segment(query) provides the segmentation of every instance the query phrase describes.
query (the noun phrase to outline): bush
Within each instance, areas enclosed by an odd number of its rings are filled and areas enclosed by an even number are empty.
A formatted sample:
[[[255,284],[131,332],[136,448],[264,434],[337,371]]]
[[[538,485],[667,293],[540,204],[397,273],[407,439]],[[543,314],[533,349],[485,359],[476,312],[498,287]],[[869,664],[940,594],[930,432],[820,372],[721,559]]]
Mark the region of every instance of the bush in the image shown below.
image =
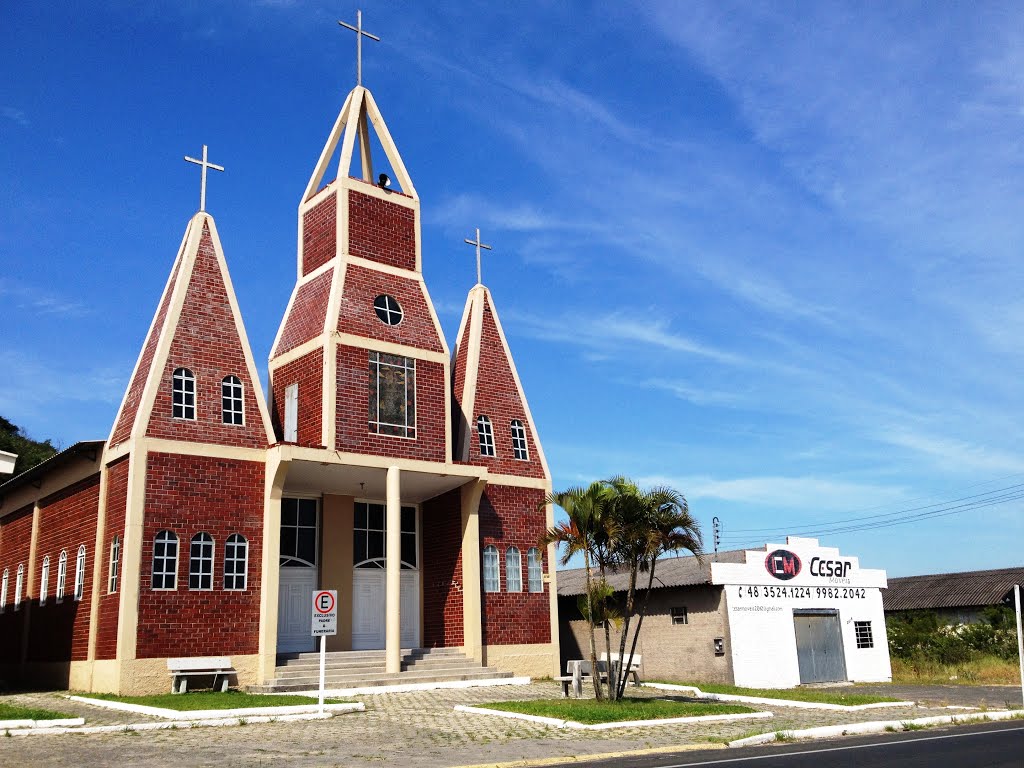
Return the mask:
[[[1017,641],[1013,612],[1004,607],[989,607],[983,612],[982,621],[974,624],[947,625],[933,612],[923,610],[887,616],[887,630],[890,652],[893,657],[907,660],[913,665],[931,662],[950,665],[961,664],[985,656],[994,656],[1007,661],[1017,659]]]

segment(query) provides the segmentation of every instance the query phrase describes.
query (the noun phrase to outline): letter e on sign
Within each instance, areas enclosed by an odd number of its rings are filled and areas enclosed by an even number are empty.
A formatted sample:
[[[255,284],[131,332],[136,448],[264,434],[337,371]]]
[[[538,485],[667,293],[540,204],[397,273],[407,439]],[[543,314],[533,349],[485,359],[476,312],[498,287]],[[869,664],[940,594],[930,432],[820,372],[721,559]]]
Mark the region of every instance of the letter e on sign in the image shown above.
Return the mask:
[[[326,635],[331,636],[337,634],[337,590],[317,590],[312,593],[312,636]]]

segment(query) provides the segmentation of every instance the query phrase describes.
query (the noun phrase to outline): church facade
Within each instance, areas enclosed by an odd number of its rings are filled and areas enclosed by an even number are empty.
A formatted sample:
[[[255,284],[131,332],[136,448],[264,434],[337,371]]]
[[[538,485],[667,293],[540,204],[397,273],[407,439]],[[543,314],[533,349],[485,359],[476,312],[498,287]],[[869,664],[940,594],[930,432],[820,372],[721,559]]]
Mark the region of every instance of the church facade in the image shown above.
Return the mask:
[[[338,590],[339,634],[328,638],[327,650],[384,649],[386,672],[400,671],[402,648],[457,648],[478,662],[523,675],[557,675],[558,649],[554,549],[538,543],[552,523],[549,469],[492,296],[480,282],[470,290],[453,350],[444,337],[422,274],[420,199],[371,93],[360,85],[348,95],[299,204],[296,282],[269,357],[269,391],[264,396],[213,217],[201,209],[189,222],[107,441],[79,443],[0,487],[0,679],[46,682],[80,690],[137,693],[167,690],[167,658],[229,655],[241,686],[272,680],[279,655],[313,650],[310,595],[317,589]],[[394,190],[373,175],[371,129],[396,177]]]

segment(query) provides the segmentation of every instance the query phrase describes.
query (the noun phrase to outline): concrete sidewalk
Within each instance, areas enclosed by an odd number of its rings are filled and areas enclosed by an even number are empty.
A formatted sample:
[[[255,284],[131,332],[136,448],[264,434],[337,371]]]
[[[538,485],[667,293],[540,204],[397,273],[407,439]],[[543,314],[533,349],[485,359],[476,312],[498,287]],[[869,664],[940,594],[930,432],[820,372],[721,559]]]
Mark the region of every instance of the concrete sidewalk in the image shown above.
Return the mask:
[[[540,682],[529,685],[494,688],[424,691],[353,697],[365,703],[367,711],[323,721],[245,725],[237,727],[68,736],[34,736],[16,739],[0,738],[0,764],[26,766],[66,764],[128,768],[135,766],[190,765],[247,766],[402,766],[406,768],[430,768],[679,747],[718,747],[721,743],[757,733],[888,719],[899,720],[956,713],[938,705],[952,698],[943,691],[924,690],[932,705],[845,713],[794,709],[779,705],[753,707],[775,713],[773,720],[669,725],[594,732],[550,728],[540,724],[453,711],[456,704],[481,705],[489,702],[560,697],[558,683]],[[144,721],[144,717],[94,708],[65,699],[56,693],[5,696],[6,701],[86,717],[89,724],[111,724]],[[985,705],[994,694],[986,690],[959,690],[955,700]],[[886,687],[886,694],[900,698],[911,692],[903,686]],[[636,695],[659,697],[667,692],[640,688]]]

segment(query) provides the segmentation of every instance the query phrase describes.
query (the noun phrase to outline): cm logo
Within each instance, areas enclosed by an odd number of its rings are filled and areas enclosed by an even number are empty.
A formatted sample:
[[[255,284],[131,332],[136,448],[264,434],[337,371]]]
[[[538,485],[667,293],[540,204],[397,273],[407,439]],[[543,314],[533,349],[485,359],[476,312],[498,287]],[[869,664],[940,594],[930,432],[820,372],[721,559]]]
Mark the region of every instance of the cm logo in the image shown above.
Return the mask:
[[[778,549],[768,554],[765,561],[765,567],[768,573],[775,578],[781,580],[790,580],[799,574],[801,570],[802,564],[800,559],[796,554],[784,549]]]

